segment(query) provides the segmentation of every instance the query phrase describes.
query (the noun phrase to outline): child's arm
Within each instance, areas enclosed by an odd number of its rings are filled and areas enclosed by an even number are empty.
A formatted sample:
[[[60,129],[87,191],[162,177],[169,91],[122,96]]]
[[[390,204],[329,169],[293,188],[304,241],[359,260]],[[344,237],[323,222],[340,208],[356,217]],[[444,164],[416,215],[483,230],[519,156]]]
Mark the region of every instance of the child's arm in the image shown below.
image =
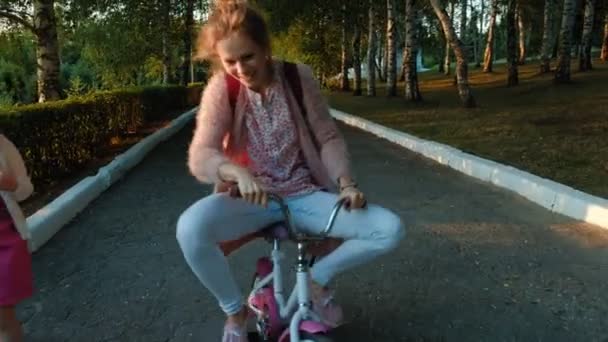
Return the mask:
[[[5,137],[4,142],[4,149],[8,170],[5,171],[10,178],[11,174],[16,181],[16,187],[13,192],[17,201],[19,202],[24,200],[30,196],[33,192],[33,185],[28,174],[22,157],[13,143]],[[3,179],[7,175],[2,175]]]

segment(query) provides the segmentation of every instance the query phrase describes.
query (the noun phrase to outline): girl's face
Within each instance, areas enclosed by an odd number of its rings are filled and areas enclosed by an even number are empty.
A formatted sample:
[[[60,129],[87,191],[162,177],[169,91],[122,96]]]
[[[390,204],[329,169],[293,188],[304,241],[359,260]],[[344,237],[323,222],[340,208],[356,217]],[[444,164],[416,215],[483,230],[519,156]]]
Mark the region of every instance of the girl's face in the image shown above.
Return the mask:
[[[244,85],[255,91],[261,91],[270,81],[270,69],[268,61],[269,55],[269,51],[255,43],[248,35],[240,32],[235,32],[224,39],[217,42],[216,48],[220,60],[226,72],[236,78]]]

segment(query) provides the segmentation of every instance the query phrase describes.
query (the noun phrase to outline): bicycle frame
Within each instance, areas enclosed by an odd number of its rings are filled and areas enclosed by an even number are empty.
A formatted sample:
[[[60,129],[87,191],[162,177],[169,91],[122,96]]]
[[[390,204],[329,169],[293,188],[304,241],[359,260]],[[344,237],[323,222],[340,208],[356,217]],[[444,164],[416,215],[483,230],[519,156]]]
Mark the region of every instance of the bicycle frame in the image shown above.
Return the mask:
[[[263,313],[251,301],[257,292],[272,282],[274,298],[276,302],[278,316],[282,323],[290,321],[289,328],[290,342],[300,342],[299,333],[303,321],[311,320],[321,322],[319,315],[311,309],[312,304],[309,288],[309,262],[306,257],[306,242],[313,240],[321,240],[327,237],[332,228],[339,210],[346,201],[339,200],[334,207],[326,227],[318,236],[313,237],[297,232],[288,208],[281,197],[271,194],[268,198],[278,203],[285,217],[284,222],[289,231],[290,239],[297,242],[296,282],[286,302],[283,290],[283,273],[281,262],[284,256],[280,248],[280,240],[276,238],[273,241],[273,247],[271,252],[272,272],[267,275],[255,284],[248,298],[248,305],[252,311],[259,315]]]

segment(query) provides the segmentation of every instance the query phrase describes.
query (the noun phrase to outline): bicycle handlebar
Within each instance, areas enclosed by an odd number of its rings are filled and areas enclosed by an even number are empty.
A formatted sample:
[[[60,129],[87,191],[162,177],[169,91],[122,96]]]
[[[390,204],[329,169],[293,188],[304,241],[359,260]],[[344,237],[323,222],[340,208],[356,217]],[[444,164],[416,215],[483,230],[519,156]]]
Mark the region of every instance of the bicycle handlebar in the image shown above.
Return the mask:
[[[280,195],[273,193],[267,193],[268,199],[278,204],[285,218],[285,221],[288,227],[287,227],[291,235],[297,237],[298,233],[295,228],[295,225],[292,220],[291,214],[288,207],[285,203],[283,199]],[[346,198],[342,198],[337,201],[334,206],[331,213],[326,226],[319,235],[319,238],[325,238],[328,236],[332,229],[336,218],[340,209],[344,206],[347,200]],[[231,195],[237,197],[241,197],[236,186],[230,190]]]

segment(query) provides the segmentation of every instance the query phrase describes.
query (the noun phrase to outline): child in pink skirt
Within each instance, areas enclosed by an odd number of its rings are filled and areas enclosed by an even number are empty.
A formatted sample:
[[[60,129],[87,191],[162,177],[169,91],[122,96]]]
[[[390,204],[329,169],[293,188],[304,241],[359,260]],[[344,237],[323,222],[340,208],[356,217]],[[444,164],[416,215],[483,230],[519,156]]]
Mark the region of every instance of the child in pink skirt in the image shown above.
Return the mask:
[[[18,303],[33,295],[33,281],[31,263],[31,257],[27,245],[27,240],[29,236],[25,218],[18,204],[32,194],[33,188],[22,158],[14,144],[0,133],[0,342],[18,342],[23,341],[23,333],[21,325],[16,316],[15,307]]]

